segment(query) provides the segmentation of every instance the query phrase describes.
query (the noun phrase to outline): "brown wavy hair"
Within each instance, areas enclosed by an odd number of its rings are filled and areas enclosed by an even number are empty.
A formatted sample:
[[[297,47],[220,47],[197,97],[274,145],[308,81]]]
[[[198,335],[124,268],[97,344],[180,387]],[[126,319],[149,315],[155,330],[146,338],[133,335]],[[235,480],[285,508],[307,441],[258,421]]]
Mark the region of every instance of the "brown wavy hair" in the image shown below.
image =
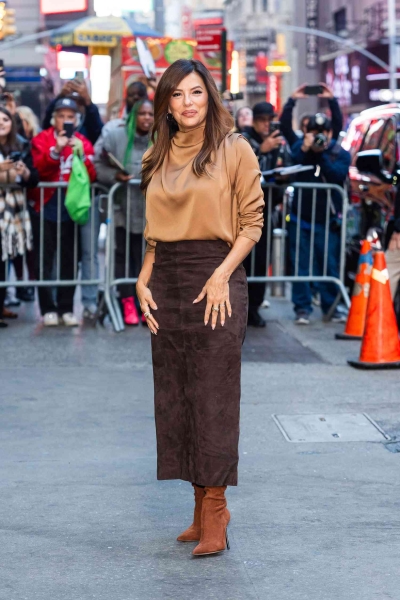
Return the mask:
[[[152,132],[152,140],[154,145],[143,163],[141,190],[146,190],[153,175],[162,164],[168,152],[171,139],[179,128],[176,120],[167,121],[168,106],[171,96],[183,79],[194,71],[201,77],[208,92],[208,108],[206,118],[204,143],[193,163],[193,172],[199,177],[207,173],[207,166],[213,162],[213,157],[221,142],[233,127],[234,123],[232,116],[223,105],[214,80],[206,67],[198,60],[179,59],[169,66],[162,76],[156,90],[154,101],[154,124]]]

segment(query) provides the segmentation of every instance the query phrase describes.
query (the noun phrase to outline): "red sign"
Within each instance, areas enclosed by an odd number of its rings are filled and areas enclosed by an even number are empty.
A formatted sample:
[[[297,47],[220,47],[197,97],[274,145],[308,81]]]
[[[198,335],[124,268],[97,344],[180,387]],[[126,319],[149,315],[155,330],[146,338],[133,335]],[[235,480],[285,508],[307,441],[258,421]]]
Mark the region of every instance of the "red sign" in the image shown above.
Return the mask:
[[[48,14],[54,14],[76,12],[86,11],[88,7],[88,0],[40,0],[40,6],[41,14],[47,15]]]
[[[198,52],[221,52],[221,39],[222,29],[197,29],[196,34],[197,48]]]

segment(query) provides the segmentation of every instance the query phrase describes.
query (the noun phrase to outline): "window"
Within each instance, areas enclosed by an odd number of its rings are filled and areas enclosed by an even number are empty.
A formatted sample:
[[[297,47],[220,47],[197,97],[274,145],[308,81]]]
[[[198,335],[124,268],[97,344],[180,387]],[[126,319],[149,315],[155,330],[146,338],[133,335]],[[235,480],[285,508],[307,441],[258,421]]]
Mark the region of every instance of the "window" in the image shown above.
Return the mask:
[[[356,156],[359,151],[361,146],[364,139],[365,133],[368,127],[369,123],[368,121],[360,121],[359,119],[355,119],[350,126],[349,130],[343,143],[343,147],[351,153],[352,159],[352,164],[354,165],[356,161]]]
[[[262,0],[262,8],[263,12],[267,12],[268,10],[268,0]]]
[[[335,12],[334,15],[334,19],[335,31],[336,35],[343,35],[343,34],[347,29],[347,19],[346,8],[341,8],[341,9]]]
[[[396,125],[393,119],[389,119],[384,130],[382,138],[378,148],[382,151],[383,159],[383,170],[387,172],[390,175],[392,175],[394,171],[396,163]]]
[[[257,0],[252,0],[252,9],[253,13],[256,13],[257,11]]]
[[[385,124],[385,119],[375,119],[372,120],[362,148],[362,150],[368,150],[375,149],[379,148],[379,143],[382,136],[383,131]]]

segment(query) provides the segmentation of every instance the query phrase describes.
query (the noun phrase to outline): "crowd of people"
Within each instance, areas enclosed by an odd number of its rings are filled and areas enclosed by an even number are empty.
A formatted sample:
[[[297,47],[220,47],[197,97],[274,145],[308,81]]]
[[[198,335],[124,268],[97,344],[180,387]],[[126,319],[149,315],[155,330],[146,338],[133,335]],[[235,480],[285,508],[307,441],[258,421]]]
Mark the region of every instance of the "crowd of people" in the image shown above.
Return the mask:
[[[33,286],[16,287],[17,298],[6,297],[6,288],[0,288],[0,327],[7,327],[6,319],[18,316],[9,309],[21,301],[34,301],[34,279],[55,280],[55,287],[38,287],[39,307],[45,326],[77,326],[79,321],[74,313],[75,286],[56,286],[57,280],[76,280],[76,267],[80,265],[82,280],[97,280],[99,270],[97,243],[100,227],[98,196],[94,195],[88,221],[76,227],[65,205],[66,189],[37,188],[39,182],[68,182],[73,168],[73,158],[77,153],[84,162],[91,182],[98,182],[109,189],[118,181],[122,184],[116,195],[115,230],[115,274],[117,278],[136,277],[140,270],[143,248],[144,198],[138,186],[129,186],[128,180],[140,178],[143,156],[151,144],[151,132],[154,120],[153,106],[143,82],[135,82],[128,87],[122,117],[103,124],[98,108],[92,101],[85,81],[75,79],[66,83],[59,96],[49,104],[41,129],[37,118],[29,107],[17,107],[11,94],[3,94],[7,102],[0,109],[0,200],[0,231],[2,255],[0,263],[0,280],[6,281],[6,265],[14,267],[16,280],[26,279],[26,273]],[[297,132],[293,127],[293,112],[296,102],[306,97],[304,85],[298,88],[287,102],[279,119],[274,107],[267,102],[240,108],[235,115],[236,129],[248,140],[258,159],[265,181],[288,182],[275,169],[295,164],[310,165],[314,168],[298,174],[296,181],[345,185],[351,156],[337,142],[342,126],[342,117],[339,104],[327,86],[322,84],[321,99],[328,100],[330,114],[303,115]],[[312,215],[312,191],[304,190],[300,204],[296,190],[290,213],[289,236],[290,258],[298,261],[298,275],[309,275],[311,242],[314,246],[314,275],[323,274],[327,194],[319,190],[316,213]],[[293,283],[293,301],[297,324],[307,324],[312,310],[312,294],[318,289],[323,313],[327,314],[337,294],[334,284],[320,283],[313,288],[309,283]],[[333,192],[330,210],[329,257],[326,274],[338,278],[340,241],[341,195]],[[143,320],[133,284],[123,284],[117,289],[126,325],[138,325]],[[255,252],[255,260],[250,257],[245,262],[247,273],[262,276],[267,273],[267,241],[271,217],[266,201],[264,232]],[[265,284],[251,283],[249,287],[249,304],[248,325],[264,328],[266,323],[259,310],[265,300]],[[82,289],[83,318],[95,321],[98,315],[98,291],[96,285],[84,285]],[[274,207],[282,202],[283,191],[277,185],[272,196]],[[295,258],[297,233],[300,224],[300,255]],[[344,321],[344,315],[337,310],[332,315],[333,321]],[[315,218],[316,225],[312,243],[310,222]],[[27,191],[28,204],[24,202],[24,187]],[[79,261],[73,258],[77,247]]]

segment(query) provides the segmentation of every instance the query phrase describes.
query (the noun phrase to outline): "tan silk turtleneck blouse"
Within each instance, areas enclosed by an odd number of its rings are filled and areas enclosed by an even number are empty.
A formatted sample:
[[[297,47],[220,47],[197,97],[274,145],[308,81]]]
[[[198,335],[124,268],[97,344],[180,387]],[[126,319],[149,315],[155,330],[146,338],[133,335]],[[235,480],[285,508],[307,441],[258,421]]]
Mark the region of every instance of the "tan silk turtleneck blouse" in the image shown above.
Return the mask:
[[[146,226],[144,235],[147,242],[147,251],[154,252],[157,242],[174,242],[188,240],[223,240],[232,246],[239,235],[258,242],[262,232],[264,199],[260,181],[260,171],[257,159],[248,141],[238,134],[228,134],[220,145],[212,164],[208,166],[209,175],[197,177],[192,170],[193,161],[201,149],[204,139],[204,125],[189,131],[178,131],[172,139],[169,151],[162,165],[153,175],[146,193]]]

